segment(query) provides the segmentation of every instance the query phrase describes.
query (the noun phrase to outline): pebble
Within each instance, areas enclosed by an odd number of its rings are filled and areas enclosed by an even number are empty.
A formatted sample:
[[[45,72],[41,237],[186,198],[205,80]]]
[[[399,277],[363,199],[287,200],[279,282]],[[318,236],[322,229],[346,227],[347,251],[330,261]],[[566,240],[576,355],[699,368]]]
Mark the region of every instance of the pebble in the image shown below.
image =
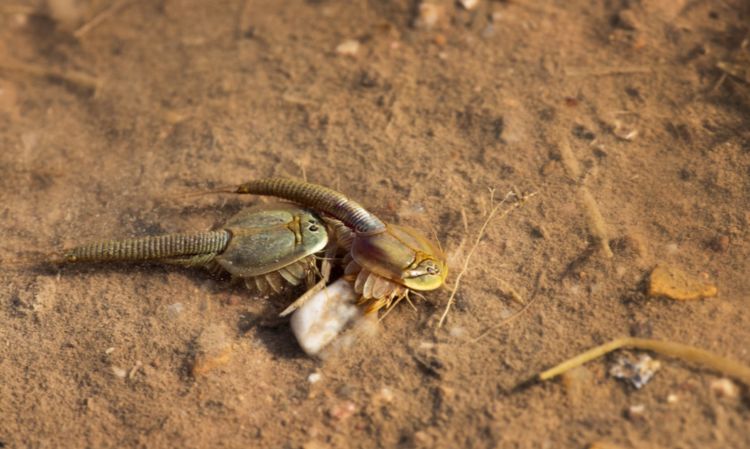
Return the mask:
[[[314,384],[318,382],[322,379],[322,375],[320,373],[316,372],[314,372],[309,375],[307,379],[310,384]]]
[[[390,387],[383,387],[373,396],[373,401],[378,404],[384,404],[393,402],[395,395],[393,391]]]
[[[297,310],[293,313],[290,323],[291,329],[302,349],[309,355],[317,355],[343,331],[351,323],[361,316],[361,311],[355,304],[357,296],[351,284],[344,279],[340,279],[314,295]]]
[[[711,249],[717,252],[723,253],[728,250],[730,245],[730,241],[729,236],[725,235],[720,235],[722,236],[718,236],[711,240],[710,245]]]
[[[634,362],[628,358],[622,356],[618,358],[609,371],[610,375],[616,378],[627,381],[637,389],[639,389],[646,385],[652,378],[656,372],[660,369],[661,365],[659,361],[652,359],[648,354],[641,354],[636,362]]]
[[[734,382],[727,378],[721,378],[711,382],[710,387],[711,391],[718,397],[723,398],[735,398],[739,396],[739,389]]]
[[[349,39],[341,43],[336,47],[335,52],[340,55],[353,57],[357,55],[359,51],[360,47],[360,42],[353,39]]]
[[[471,10],[475,9],[478,5],[479,4],[479,0],[459,0],[459,2],[463,8],[467,10]]]
[[[46,0],[48,14],[57,24],[59,28],[65,31],[72,31],[82,23],[87,12],[85,7],[85,3],[77,0]]]
[[[643,419],[645,415],[645,411],[646,409],[645,405],[641,404],[635,404],[637,405],[632,405],[627,409],[626,414],[629,419],[634,420]]]
[[[128,371],[126,369],[116,366],[112,366],[111,368],[114,375],[119,378],[123,379],[128,375]]]
[[[356,411],[356,406],[353,402],[349,401],[344,401],[339,403],[330,409],[329,413],[331,417],[338,421],[344,421],[350,418]]]
[[[226,326],[219,324],[215,324],[204,328],[196,341],[195,359],[192,368],[192,373],[194,377],[203,375],[217,368],[225,365],[231,360],[232,352],[232,345],[227,333]]]
[[[678,402],[679,402],[679,396],[673,393],[671,393],[667,396],[666,401],[669,404],[674,404]]]
[[[435,27],[442,17],[444,12],[443,7],[429,2],[423,2],[419,4],[417,17],[414,22],[414,26],[417,28],[426,29],[431,29]]]
[[[634,11],[630,9],[624,9],[619,12],[617,17],[618,21],[618,25],[622,28],[629,30],[636,30],[642,27]]]
[[[666,265],[658,265],[652,272],[649,279],[647,294],[652,297],[665,297],[676,300],[694,300],[717,296],[718,290],[716,286],[708,282],[689,275],[678,268]]]

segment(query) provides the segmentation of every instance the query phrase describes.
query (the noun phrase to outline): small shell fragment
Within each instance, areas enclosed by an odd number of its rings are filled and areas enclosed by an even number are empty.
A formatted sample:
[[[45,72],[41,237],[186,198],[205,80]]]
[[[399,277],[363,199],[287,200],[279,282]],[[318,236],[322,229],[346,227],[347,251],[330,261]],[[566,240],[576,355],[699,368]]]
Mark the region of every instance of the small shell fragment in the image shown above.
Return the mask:
[[[344,41],[337,46],[335,50],[337,54],[345,56],[350,56],[352,57],[357,55],[359,51],[360,47],[359,41],[353,39],[349,39]]]
[[[361,315],[361,311],[355,304],[357,295],[350,283],[343,279],[339,279],[310,298],[292,315],[290,322],[291,328],[299,344],[308,355],[317,355],[321,350],[338,336],[348,325]]]
[[[641,388],[648,383],[661,366],[660,362],[645,354],[641,354],[636,362],[634,362],[628,358],[624,357],[618,358],[615,364],[611,367],[609,372],[613,377],[627,381],[637,389]]]

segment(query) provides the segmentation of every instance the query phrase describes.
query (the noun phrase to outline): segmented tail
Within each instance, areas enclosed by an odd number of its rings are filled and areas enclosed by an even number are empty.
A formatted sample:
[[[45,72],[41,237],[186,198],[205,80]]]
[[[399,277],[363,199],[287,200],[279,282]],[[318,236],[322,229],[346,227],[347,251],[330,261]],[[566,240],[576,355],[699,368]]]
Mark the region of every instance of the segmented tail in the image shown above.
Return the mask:
[[[231,236],[229,232],[225,230],[204,232],[166,234],[166,235],[97,242],[83,245],[64,251],[59,262],[86,262],[109,261],[140,261],[164,259],[182,256],[189,256],[220,252],[224,250]]]
[[[247,182],[239,186],[234,193],[266,195],[274,196],[293,201],[306,206],[320,210],[340,220],[359,233],[375,233],[385,229],[385,225],[382,221],[359,204],[336,191],[316,184],[281,178],[271,178]]]

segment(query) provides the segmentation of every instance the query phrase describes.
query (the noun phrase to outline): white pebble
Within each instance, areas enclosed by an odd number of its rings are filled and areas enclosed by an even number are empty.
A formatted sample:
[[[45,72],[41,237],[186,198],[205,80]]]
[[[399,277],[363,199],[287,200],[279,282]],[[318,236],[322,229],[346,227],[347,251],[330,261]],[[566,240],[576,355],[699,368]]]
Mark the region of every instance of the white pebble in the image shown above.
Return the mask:
[[[418,8],[418,15],[414,23],[415,27],[419,28],[430,29],[434,27],[438,22],[443,14],[443,8],[435,4],[427,2],[421,2]]]
[[[128,375],[128,371],[126,369],[116,366],[112,366],[111,368],[114,375],[119,378],[123,379]]]
[[[360,47],[360,43],[356,40],[351,39],[343,42],[337,46],[335,50],[337,54],[345,56],[355,56],[358,54]]]
[[[739,389],[736,384],[727,378],[721,378],[711,382],[710,387],[711,391],[718,397],[731,398],[736,398],[739,394]]]
[[[376,401],[386,403],[391,403],[394,399],[395,395],[392,389],[388,387],[382,387],[379,391],[376,396]]]
[[[309,375],[307,379],[310,384],[313,384],[318,382],[322,379],[322,375],[320,373],[314,372]]]
[[[645,413],[646,407],[642,404],[637,404],[629,407],[627,413],[628,418],[633,419],[639,419],[643,418]]]
[[[471,10],[475,8],[479,3],[479,0],[459,0],[459,3],[467,10]]]
[[[343,279],[339,279],[313,296],[302,305],[292,316],[290,323],[291,328],[299,344],[308,355],[316,355],[333,340],[354,320],[361,315],[361,310],[354,304],[357,297],[351,284]]]

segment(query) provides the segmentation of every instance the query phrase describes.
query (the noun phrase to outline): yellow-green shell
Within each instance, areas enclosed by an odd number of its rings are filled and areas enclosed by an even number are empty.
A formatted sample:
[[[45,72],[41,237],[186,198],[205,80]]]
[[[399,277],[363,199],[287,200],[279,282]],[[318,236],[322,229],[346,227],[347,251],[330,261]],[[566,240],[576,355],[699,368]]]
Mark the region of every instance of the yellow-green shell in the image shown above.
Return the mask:
[[[225,250],[215,258],[216,262],[232,275],[244,278],[258,276],[279,270],[324,249],[328,242],[328,235],[323,221],[311,210],[293,204],[280,203],[244,209],[230,219],[223,228],[231,233],[231,237]]]

